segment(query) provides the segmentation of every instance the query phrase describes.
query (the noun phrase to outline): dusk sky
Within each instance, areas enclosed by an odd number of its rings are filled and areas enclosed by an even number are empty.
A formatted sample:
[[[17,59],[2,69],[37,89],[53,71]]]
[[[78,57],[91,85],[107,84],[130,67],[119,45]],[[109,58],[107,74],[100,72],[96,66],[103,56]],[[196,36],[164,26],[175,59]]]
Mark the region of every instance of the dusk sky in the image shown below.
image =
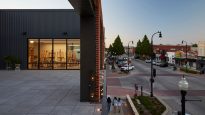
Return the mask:
[[[106,46],[109,46],[110,42],[111,44],[117,36],[119,34],[125,46],[129,41],[133,40],[135,45],[138,40],[143,38],[145,34],[150,38],[152,34],[158,31],[162,31],[163,37],[164,38],[158,39],[158,35],[154,37],[154,44],[180,44],[182,40],[186,40],[189,44],[193,43],[197,43],[199,41],[205,41],[205,0],[102,0],[103,6],[103,12],[104,24],[106,31]],[[3,9],[71,9],[72,7],[67,0],[0,0],[0,8]]]

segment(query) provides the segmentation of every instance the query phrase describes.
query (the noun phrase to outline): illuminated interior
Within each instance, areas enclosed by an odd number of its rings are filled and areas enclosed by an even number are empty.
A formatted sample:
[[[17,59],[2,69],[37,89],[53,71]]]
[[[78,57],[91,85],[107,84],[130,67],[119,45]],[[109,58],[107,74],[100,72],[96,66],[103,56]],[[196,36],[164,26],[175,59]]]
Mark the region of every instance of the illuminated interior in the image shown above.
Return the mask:
[[[80,69],[80,40],[78,39],[29,39],[28,42],[28,69],[71,69]]]

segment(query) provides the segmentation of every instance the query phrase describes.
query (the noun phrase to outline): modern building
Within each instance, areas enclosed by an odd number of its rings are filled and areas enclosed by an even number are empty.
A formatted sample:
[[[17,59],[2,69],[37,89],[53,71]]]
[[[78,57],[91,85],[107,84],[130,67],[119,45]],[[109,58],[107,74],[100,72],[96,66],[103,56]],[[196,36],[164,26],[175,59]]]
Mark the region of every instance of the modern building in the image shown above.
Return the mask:
[[[13,56],[20,59],[21,63],[21,69],[35,69],[48,70],[64,69],[62,70],[71,69],[80,69],[80,101],[90,101],[99,102],[101,93],[100,78],[100,72],[103,68],[104,64],[104,32],[102,12],[101,4],[101,0],[68,0],[74,8],[74,10],[48,10],[50,9],[44,10],[39,9],[33,10],[0,10],[0,69],[5,69],[5,62],[3,61],[3,57],[8,56]]]
[[[52,69],[80,69],[80,15],[76,14],[74,10],[66,9],[57,10],[35,9],[36,10],[30,9],[25,10],[15,9],[9,10],[0,10],[0,24],[1,22],[0,31],[0,47],[1,51],[0,56],[1,57],[0,66],[1,69],[5,69],[6,66],[3,60],[4,57],[8,56],[12,56],[20,59],[21,63],[21,69],[39,69],[43,70],[47,69],[51,70]]]

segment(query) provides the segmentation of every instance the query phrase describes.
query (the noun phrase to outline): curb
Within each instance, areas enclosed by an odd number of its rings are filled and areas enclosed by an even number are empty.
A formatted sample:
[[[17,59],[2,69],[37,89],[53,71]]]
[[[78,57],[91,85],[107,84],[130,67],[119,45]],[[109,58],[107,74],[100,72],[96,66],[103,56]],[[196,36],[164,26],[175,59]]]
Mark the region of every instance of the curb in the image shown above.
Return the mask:
[[[170,113],[172,109],[171,110],[170,106],[167,105],[160,97],[156,96],[153,97],[156,97],[166,108],[166,110],[161,114],[164,115],[168,115],[168,113]],[[147,92],[142,92],[148,94],[149,95],[151,94]]]
[[[156,96],[153,97],[156,97],[166,108],[166,110],[161,114],[164,115],[170,115],[168,114],[172,112],[172,110],[169,105],[166,104],[160,97]],[[143,91],[143,93],[146,93],[144,94],[150,95],[150,93],[148,92]],[[136,110],[137,111],[138,114],[136,114],[134,115],[139,115],[139,114],[138,111]],[[133,102],[132,101],[130,102],[134,105]],[[134,114],[135,113],[135,110],[133,110]],[[137,109],[135,107],[135,105],[134,107],[135,109]],[[129,98],[131,97],[128,95],[126,95],[130,97]],[[129,100],[127,101],[130,103]],[[131,108],[133,108],[132,105]],[[130,105],[131,105],[132,104],[130,104]]]
[[[136,115],[140,115],[139,114],[136,108],[135,107],[135,106],[132,101],[129,95],[126,95],[128,101],[134,114]]]

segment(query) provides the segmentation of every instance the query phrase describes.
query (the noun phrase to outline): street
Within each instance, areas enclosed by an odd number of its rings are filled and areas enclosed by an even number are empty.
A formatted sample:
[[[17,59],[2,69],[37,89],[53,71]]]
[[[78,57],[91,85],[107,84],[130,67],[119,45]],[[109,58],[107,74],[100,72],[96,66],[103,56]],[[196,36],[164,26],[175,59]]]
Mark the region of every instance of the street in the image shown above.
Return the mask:
[[[120,95],[120,92],[122,93],[126,93],[133,94],[134,92],[134,86],[135,84],[142,85],[145,92],[150,92],[150,63],[145,63],[144,61],[138,60],[133,60],[132,63],[135,67],[136,68],[127,75],[125,74],[119,74],[114,76],[114,74],[110,75],[109,77],[109,74],[107,79],[108,88],[108,92],[112,93],[116,92],[115,95]],[[183,73],[178,71],[174,71],[173,72],[172,67],[168,67],[162,68],[154,65],[154,67],[157,71],[157,75],[155,79],[154,86],[154,96],[160,97],[165,103],[171,107],[172,111],[172,112],[181,111],[181,97],[180,92],[178,87],[178,83],[183,75]],[[189,89],[187,93],[186,99],[198,99],[202,100],[202,102],[194,101],[187,101],[186,104],[186,113],[188,113],[192,115],[204,115],[205,111],[205,104],[204,106],[205,98],[205,76],[185,75],[189,84]],[[121,88],[121,91],[117,91],[115,90],[118,89]],[[168,113],[171,114],[173,113]]]

